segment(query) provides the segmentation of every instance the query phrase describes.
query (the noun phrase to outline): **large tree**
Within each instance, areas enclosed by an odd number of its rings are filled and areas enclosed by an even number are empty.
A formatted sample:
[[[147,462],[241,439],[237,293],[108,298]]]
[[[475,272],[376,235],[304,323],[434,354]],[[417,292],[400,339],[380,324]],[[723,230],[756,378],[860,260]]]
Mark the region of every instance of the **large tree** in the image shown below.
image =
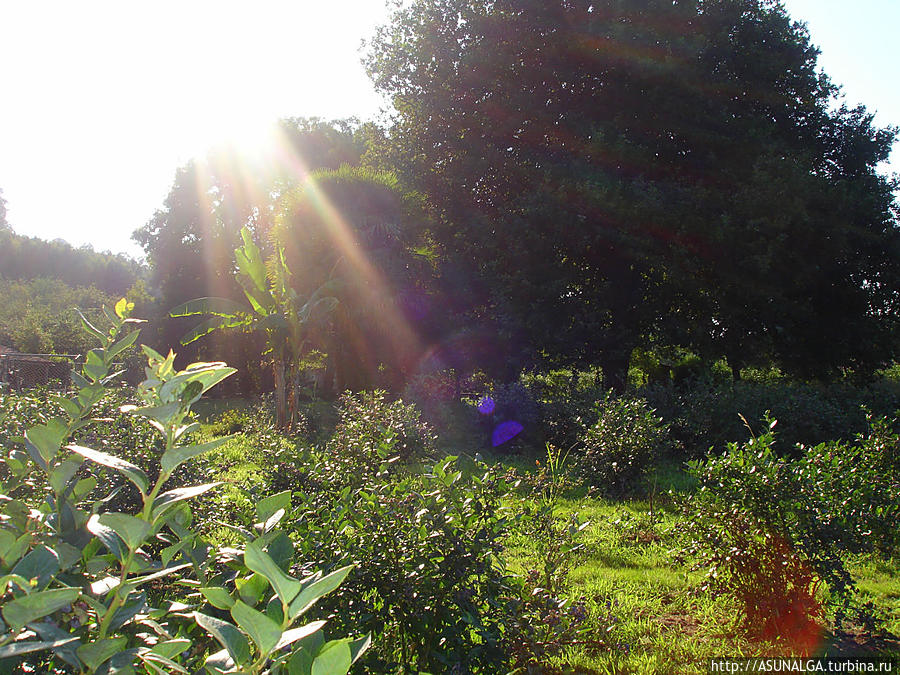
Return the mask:
[[[160,311],[156,319],[159,346],[164,348],[177,343],[191,328],[191,320],[167,318],[170,309],[196,297],[244,297],[233,275],[233,252],[239,244],[241,227],[249,226],[264,247],[267,242],[275,207],[282,195],[304,181],[313,171],[323,168],[336,168],[346,162],[359,162],[365,143],[356,135],[357,127],[347,122],[327,122],[316,119],[293,118],[280,121],[271,132],[269,145],[248,152],[225,146],[212,149],[205,157],[193,160],[177,171],[173,185],[163,205],[144,227],[135,232],[134,237],[144,249],[151,269],[151,283],[159,297]],[[200,348],[239,367],[240,377],[234,381],[244,389],[258,385],[259,357],[262,346],[254,335],[234,333],[217,334]],[[197,345],[192,345],[179,354],[182,359],[196,358]]]
[[[890,183],[874,171],[890,149],[894,132],[875,128],[864,110],[832,110],[835,89],[816,69],[816,52],[802,26],[791,22],[780,3],[759,0],[415,0],[400,6],[372,43],[368,64],[377,87],[392,97],[397,116],[391,135],[402,171],[430,197],[442,219],[433,232],[447,254],[447,264],[473,273],[470,313],[496,317],[533,354],[572,364],[599,363],[612,386],[622,387],[631,350],[650,335],[742,362],[774,358],[800,373],[848,365],[871,367],[892,356],[887,317],[896,316],[897,282],[896,229]],[[851,348],[863,335],[876,346],[862,358]]]

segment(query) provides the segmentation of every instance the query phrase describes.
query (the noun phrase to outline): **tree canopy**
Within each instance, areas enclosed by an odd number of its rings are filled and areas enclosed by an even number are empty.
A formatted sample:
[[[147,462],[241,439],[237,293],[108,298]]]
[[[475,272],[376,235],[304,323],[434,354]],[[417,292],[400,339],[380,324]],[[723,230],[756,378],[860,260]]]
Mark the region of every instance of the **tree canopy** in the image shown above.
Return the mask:
[[[377,87],[392,98],[397,114],[390,135],[404,177],[428,196],[440,217],[433,234],[446,254],[445,263],[467,278],[468,315],[492,316],[502,324],[522,358],[571,363],[599,363],[613,386],[622,386],[631,350],[652,338],[689,347],[711,357],[727,356],[734,366],[772,360],[801,375],[825,374],[841,367],[874,368],[893,357],[898,293],[898,239],[891,181],[875,172],[893,144],[894,129],[877,129],[865,109],[834,108],[836,89],[817,69],[817,54],[804,27],[791,21],[780,3],[766,0],[417,0],[401,5],[370,46],[368,65]]]

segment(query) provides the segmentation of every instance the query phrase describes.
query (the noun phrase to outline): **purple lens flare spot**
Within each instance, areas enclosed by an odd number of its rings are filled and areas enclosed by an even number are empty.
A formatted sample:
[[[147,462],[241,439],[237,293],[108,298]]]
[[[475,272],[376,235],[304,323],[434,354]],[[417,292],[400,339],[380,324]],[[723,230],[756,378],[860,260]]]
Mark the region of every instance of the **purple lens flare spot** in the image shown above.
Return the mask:
[[[481,414],[485,415],[489,415],[494,412],[495,406],[495,401],[489,396],[483,396],[479,401],[477,405],[477,409]]]
[[[524,428],[521,424],[515,421],[507,421],[498,425],[494,430],[492,434],[492,443],[493,447],[497,447],[507,442],[522,432]]]

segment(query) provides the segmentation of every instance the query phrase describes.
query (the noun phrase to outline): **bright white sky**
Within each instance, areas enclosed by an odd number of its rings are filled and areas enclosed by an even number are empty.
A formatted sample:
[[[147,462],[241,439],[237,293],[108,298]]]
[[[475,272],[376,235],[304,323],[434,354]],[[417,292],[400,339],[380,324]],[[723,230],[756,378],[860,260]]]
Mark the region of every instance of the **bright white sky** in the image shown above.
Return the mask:
[[[178,166],[222,136],[251,134],[267,120],[288,116],[374,118],[381,105],[360,63],[360,44],[386,16],[383,0],[262,0],[248,1],[167,0],[139,3],[104,0],[0,0],[0,187],[7,202],[9,220],[16,232],[47,239],[62,238],[75,245],[92,244],[96,249],[141,254],[129,236],[161,206]],[[900,52],[900,0],[785,0],[791,16],[808,22],[814,43],[822,49],[820,63],[833,80],[844,85],[848,103],[863,103],[876,114],[878,125],[900,124],[900,91],[895,70]],[[900,171],[900,161],[894,160],[891,168]]]

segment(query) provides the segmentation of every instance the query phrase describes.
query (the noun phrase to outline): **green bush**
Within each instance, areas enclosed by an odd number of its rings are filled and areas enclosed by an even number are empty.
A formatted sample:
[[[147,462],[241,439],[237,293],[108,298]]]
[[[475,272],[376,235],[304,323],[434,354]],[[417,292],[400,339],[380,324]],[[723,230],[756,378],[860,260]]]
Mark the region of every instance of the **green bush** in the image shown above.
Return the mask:
[[[577,471],[589,484],[598,488],[607,496],[620,496],[638,493],[643,487],[643,479],[654,466],[667,442],[668,427],[657,414],[641,399],[614,397],[608,394],[596,407],[597,420],[586,432],[581,441],[577,458]]]
[[[394,672],[404,669],[432,672],[497,672],[507,658],[502,642],[505,624],[509,619],[510,577],[498,562],[509,518],[501,500],[509,492],[504,478],[477,461],[465,474],[452,456],[419,471],[402,469],[387,454],[369,471],[358,471],[357,458],[337,454],[332,447],[323,453],[315,450],[298,459],[294,480],[299,507],[292,517],[294,539],[312,566],[330,570],[353,562],[358,568],[326,606],[340,611],[334,622],[337,630],[352,625],[373,633],[376,645],[364,662],[370,672]]]
[[[717,383],[710,379],[694,379],[679,385],[654,385],[641,388],[641,394],[670,426],[673,440],[690,457],[702,456],[711,448],[722,452],[728,443],[742,441],[746,432],[743,420],[760,420],[768,410],[779,421],[784,430],[775,441],[777,451],[786,454],[793,453],[797,444],[813,445],[830,440],[852,441],[854,436],[866,430],[864,406],[877,416],[893,415],[900,405],[900,385],[885,379],[862,386],[840,383],[829,385],[818,385],[780,381]]]
[[[339,402],[339,420],[336,428],[326,447],[328,453],[354,462],[357,469],[369,470],[377,466],[381,459],[389,456],[398,458],[402,463],[435,457],[436,435],[424,421],[414,405],[407,405],[401,400],[388,402],[384,391],[379,390],[374,392],[344,393]]]
[[[811,624],[822,621],[828,607],[840,621],[852,602],[854,584],[845,564],[846,554],[879,549],[889,553],[897,550],[896,522],[899,516],[897,458],[898,438],[883,420],[872,422],[869,434],[859,438],[855,446],[835,441],[798,449],[799,457],[791,460],[775,452],[774,422],[770,422],[766,432],[741,444],[731,443],[725,454],[690,466],[701,487],[690,501],[689,519],[702,565],[708,570],[710,584],[735,596],[743,605],[747,623],[768,638],[783,637],[797,642],[814,633]]]

